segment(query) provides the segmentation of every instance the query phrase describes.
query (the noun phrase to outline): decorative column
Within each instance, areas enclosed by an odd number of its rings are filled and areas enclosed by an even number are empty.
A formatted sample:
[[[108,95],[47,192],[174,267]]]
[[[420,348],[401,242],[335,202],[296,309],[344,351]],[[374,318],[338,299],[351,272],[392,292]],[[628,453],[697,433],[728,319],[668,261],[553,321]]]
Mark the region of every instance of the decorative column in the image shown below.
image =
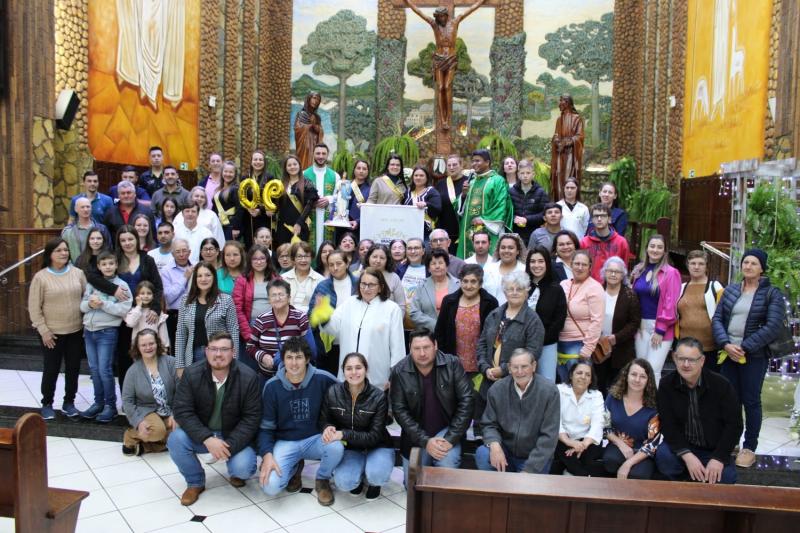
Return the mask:
[[[396,9],[392,4],[392,0],[378,0],[378,32],[375,64],[376,86],[376,143],[383,138],[395,134],[400,126],[404,115],[403,110],[403,98],[405,87],[405,71],[407,42],[405,37],[406,15],[405,9]]]
[[[526,53],[525,48],[526,35],[524,31],[524,0],[498,0],[495,13],[495,33],[490,52],[491,72],[491,91],[492,97],[491,112],[492,128],[502,135],[519,136],[521,131],[524,107],[524,81]]]

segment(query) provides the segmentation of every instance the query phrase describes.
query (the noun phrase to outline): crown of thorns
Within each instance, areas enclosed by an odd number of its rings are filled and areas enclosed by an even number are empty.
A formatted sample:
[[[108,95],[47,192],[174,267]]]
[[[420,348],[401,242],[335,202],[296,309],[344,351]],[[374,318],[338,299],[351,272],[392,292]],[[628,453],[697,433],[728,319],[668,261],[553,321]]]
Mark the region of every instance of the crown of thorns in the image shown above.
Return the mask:
[[[449,12],[447,8],[443,7],[438,7],[434,12],[434,16],[441,15],[449,15]]]

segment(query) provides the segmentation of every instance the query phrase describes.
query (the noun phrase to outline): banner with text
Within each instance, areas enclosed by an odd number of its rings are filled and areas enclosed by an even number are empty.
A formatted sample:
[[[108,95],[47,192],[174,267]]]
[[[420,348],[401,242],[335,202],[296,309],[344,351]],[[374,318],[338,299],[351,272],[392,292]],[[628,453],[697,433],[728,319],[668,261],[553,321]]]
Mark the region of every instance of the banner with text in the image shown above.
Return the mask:
[[[388,244],[395,239],[402,239],[406,241],[411,237],[424,238],[424,210],[411,206],[372,204],[362,204],[361,209],[361,227],[360,238]]]

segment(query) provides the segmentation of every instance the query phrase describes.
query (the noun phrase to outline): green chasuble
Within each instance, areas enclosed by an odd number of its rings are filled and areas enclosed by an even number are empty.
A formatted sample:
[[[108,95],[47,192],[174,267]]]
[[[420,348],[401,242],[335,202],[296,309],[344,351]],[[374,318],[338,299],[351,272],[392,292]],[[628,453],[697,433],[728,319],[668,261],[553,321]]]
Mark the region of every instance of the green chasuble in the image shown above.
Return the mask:
[[[334,240],[334,228],[323,225],[327,217],[330,206],[325,209],[315,208],[309,228],[309,244],[316,254],[318,244],[325,240]],[[312,165],[303,172],[304,177],[311,181],[317,189],[320,198],[325,197],[329,199],[333,195],[337,181],[339,177],[337,173],[329,167],[326,167],[323,182],[322,189],[318,183],[316,174]]]
[[[479,228],[486,229],[490,235],[490,253],[493,253],[498,237],[512,227],[513,217],[513,207],[505,179],[494,171],[490,170],[483,175],[479,175],[471,180],[466,198],[463,204],[463,215],[460,222],[459,237],[457,255],[464,260],[474,253],[471,239],[473,231]],[[483,226],[473,226],[471,220],[476,217],[481,217],[485,222],[496,223]]]

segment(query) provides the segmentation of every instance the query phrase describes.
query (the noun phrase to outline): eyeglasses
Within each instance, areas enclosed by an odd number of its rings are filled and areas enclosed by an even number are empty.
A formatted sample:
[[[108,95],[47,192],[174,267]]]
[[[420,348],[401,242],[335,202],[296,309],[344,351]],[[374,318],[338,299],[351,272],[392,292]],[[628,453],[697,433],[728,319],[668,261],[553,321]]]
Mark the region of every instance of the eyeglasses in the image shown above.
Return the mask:
[[[614,270],[606,270],[606,274],[609,275],[623,275],[623,273],[622,271]]]
[[[256,263],[266,262],[268,260],[264,257],[253,257],[251,260],[251,262]]]
[[[694,366],[699,363],[699,361],[704,357],[700,356],[702,357],[693,358],[687,357],[676,357],[676,361],[680,364],[684,364],[692,366]]]
[[[204,247],[200,250],[203,252],[214,252],[219,250],[215,247],[211,246],[206,246],[208,247]]]
[[[295,256],[295,260],[305,259],[309,259],[312,257],[309,255],[304,255],[298,254]]]
[[[526,292],[526,290],[520,287],[512,286],[513,287],[508,287],[504,288],[504,292],[511,294],[518,293],[522,293]]]
[[[213,354],[223,353],[228,353],[233,351],[233,347],[217,347],[207,346],[206,349],[207,352]]]
[[[441,243],[446,241],[450,239],[449,238],[445,238],[439,237],[441,238],[434,238],[430,239],[430,242],[435,243]]]
[[[370,290],[378,287],[380,283],[372,283],[360,282],[359,285],[362,288],[366,289],[370,289]]]
[[[288,295],[284,292],[280,292],[282,293],[275,293],[269,294],[269,299],[272,300],[280,300],[288,298]]]

